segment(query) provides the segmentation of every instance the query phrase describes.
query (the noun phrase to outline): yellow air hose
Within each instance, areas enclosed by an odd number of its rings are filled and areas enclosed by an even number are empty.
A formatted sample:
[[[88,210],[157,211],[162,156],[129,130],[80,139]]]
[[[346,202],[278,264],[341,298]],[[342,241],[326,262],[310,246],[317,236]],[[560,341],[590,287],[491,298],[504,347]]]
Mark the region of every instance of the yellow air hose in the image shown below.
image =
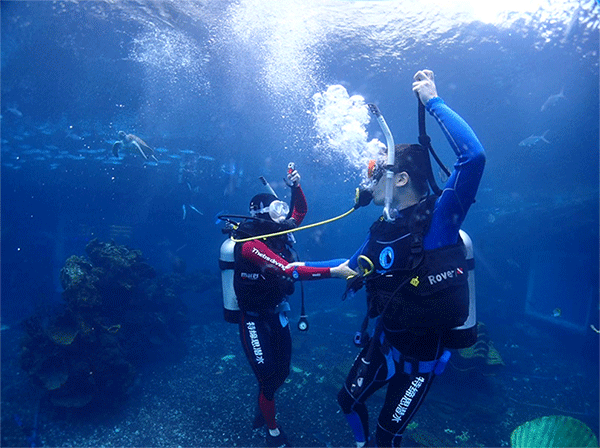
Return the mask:
[[[343,218],[347,216],[357,209],[362,206],[367,205],[370,200],[367,203],[361,204],[361,192],[359,188],[356,188],[355,195],[355,205],[351,209],[344,213],[338,216],[319,222],[295,228],[273,233],[261,235],[240,239],[236,239],[231,236],[231,240],[237,243],[241,243],[258,239],[265,239],[271,237],[278,236],[294,232],[311,228],[330,223]]]
[[[251,237],[240,239],[231,238],[233,242],[240,243],[260,239],[278,236],[311,228],[330,223],[343,218],[347,216],[357,209],[354,206],[353,208],[342,214],[336,217],[332,218],[319,222],[295,228],[273,233],[269,234],[259,235]]]

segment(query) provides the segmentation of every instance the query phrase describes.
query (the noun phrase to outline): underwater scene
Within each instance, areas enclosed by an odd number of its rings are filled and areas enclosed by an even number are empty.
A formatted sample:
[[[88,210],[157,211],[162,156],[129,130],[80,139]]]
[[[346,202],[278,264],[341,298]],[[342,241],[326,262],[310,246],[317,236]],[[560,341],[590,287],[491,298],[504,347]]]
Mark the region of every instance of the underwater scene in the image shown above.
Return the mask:
[[[599,23],[600,3],[596,0],[530,0],[495,2],[472,0],[365,0],[1,1],[1,447],[105,447],[374,446],[379,413],[386,404],[386,388],[379,389],[366,402],[371,439],[362,440],[337,400],[360,350],[354,339],[367,321],[374,335],[375,318],[369,321],[366,288],[350,288],[343,278],[303,281],[294,273],[283,286],[291,309],[277,308],[274,322],[291,335],[291,363],[279,367],[275,398],[265,397],[255,375],[263,362],[258,331],[248,323],[249,333],[224,319],[224,302],[233,287],[226,276],[239,262],[224,258],[224,244],[239,225],[278,211],[267,202],[250,211],[250,201],[262,193],[273,194],[284,213],[298,202],[297,174],[308,207],[301,229],[283,237],[298,262],[346,261],[361,247],[371,227],[388,208],[357,203],[378,169],[372,163],[394,143],[419,143],[419,90],[413,91],[414,74],[431,69],[438,96],[472,128],[485,152],[485,170],[461,227],[470,236],[475,269],[469,271],[471,315],[478,335],[475,344],[449,350],[446,360],[428,372],[435,380],[403,431],[402,447],[599,446]],[[446,185],[461,148],[428,112],[423,123],[440,163],[431,158],[429,184]],[[404,396],[394,412],[404,414],[420,382]],[[446,270],[429,280],[437,284],[453,273]],[[264,262],[280,263],[255,249]]]

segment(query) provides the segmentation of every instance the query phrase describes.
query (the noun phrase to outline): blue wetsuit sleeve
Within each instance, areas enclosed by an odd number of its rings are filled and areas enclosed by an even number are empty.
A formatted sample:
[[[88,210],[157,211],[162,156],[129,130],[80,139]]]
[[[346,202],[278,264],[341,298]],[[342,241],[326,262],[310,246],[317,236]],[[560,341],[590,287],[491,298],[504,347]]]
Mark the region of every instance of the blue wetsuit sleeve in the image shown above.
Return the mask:
[[[338,266],[348,260],[344,258],[338,258],[340,259],[335,259],[323,261],[309,261],[305,262],[305,266],[310,267],[334,267]]]
[[[424,248],[429,250],[457,243],[459,229],[465,218],[469,208],[473,202],[482,176],[485,164],[485,152],[476,135],[467,123],[455,112],[446,105],[441,98],[437,97],[430,100],[427,105],[427,110],[436,120],[458,158],[454,166],[454,170],[448,180],[441,195],[436,202],[430,228],[424,239]]]
[[[324,261],[306,261],[304,266],[311,267],[335,267],[349,260],[349,266],[352,269],[356,269],[358,265],[358,258],[362,253],[369,240],[370,234],[369,235],[364,242],[351,258],[348,260],[343,258]]]
[[[364,242],[349,260],[349,267],[355,271],[358,266],[358,258],[363,252],[369,241],[370,237],[370,231]]]

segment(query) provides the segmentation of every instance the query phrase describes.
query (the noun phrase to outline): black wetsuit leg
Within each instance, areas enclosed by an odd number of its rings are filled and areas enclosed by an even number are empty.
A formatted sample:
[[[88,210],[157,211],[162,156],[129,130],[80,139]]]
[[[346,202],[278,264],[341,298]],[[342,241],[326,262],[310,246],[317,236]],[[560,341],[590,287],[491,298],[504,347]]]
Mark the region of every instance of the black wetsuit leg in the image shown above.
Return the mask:
[[[391,379],[388,385],[385,402],[379,416],[376,434],[377,446],[382,447],[400,447],[402,439],[402,434],[422,403],[430,387],[435,376],[433,372],[422,374],[416,374],[408,375],[403,372],[399,372],[400,365],[396,364],[397,373]]]
[[[387,384],[386,378],[387,372],[385,359],[381,352],[378,342],[372,353],[368,366],[359,374],[359,370],[365,367],[363,360],[368,351],[368,347],[364,348],[357,357],[346,379],[345,383],[338,394],[338,402],[353,432],[356,441],[361,442],[367,441],[369,436],[368,412],[365,402],[372,394]],[[357,381],[358,377],[362,377],[362,381]]]
[[[247,358],[260,385],[260,389],[268,400],[273,400],[276,390],[282,385],[289,374],[291,359],[291,337],[289,324],[282,326],[279,314],[267,312],[254,316],[242,312],[240,323],[240,338]]]
[[[415,334],[408,332],[403,332],[401,337],[397,340],[402,348],[401,352],[409,354],[412,365],[410,374],[404,373],[405,359],[395,362],[395,374],[389,381],[385,401],[379,416],[376,435],[377,445],[381,447],[400,447],[402,439],[402,435],[408,424],[417,412],[429,390],[435,376],[434,372],[418,373],[418,360],[427,361],[439,358],[443,351],[440,333],[432,329],[422,334]]]

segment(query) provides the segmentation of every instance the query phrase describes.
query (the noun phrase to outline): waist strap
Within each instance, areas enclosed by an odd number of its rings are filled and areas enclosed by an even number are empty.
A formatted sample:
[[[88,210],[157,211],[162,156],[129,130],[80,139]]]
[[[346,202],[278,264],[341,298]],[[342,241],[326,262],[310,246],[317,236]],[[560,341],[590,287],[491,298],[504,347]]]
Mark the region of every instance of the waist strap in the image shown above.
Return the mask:
[[[396,364],[400,365],[402,368],[404,373],[408,375],[417,374],[425,374],[433,372],[436,376],[442,374],[451,356],[451,351],[445,350],[439,358],[431,361],[422,361],[403,355],[399,350],[392,346],[390,346],[388,351],[384,355],[386,359],[387,369],[388,372],[386,380],[391,378],[395,374]],[[386,346],[383,344],[382,348]]]
[[[422,374],[434,372],[434,374],[439,375],[443,373],[452,353],[446,349],[438,359],[429,361],[419,361],[413,358],[403,356],[403,369],[406,374],[410,375],[414,373],[422,373]],[[402,355],[397,349],[393,348],[397,354],[393,353],[393,357],[398,356],[398,362],[400,362],[400,358]]]

